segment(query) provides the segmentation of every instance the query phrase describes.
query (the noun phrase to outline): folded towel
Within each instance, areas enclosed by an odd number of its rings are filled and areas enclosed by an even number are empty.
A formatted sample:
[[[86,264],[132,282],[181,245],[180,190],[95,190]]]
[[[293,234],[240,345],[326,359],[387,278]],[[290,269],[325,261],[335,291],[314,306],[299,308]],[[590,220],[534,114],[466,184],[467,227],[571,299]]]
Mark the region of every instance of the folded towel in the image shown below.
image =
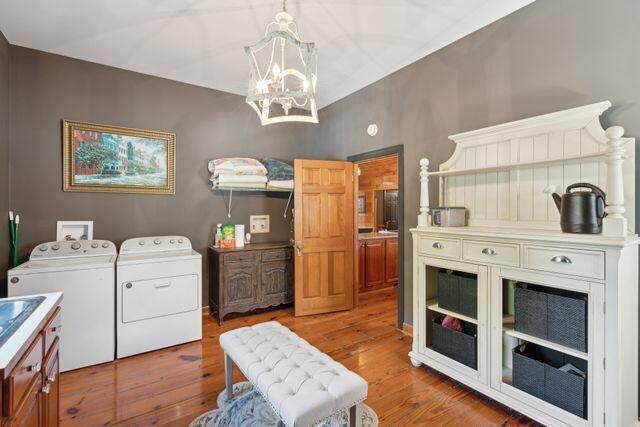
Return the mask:
[[[226,174],[220,174],[216,177],[212,179],[213,182],[221,184],[228,183],[267,183],[267,177],[258,175],[240,175],[230,174],[224,173]]]
[[[292,166],[282,161],[270,158],[266,158],[262,160],[262,162],[268,171],[267,174],[269,180],[278,181],[294,180],[294,170]]]
[[[266,183],[236,183],[230,182],[232,183],[216,184],[212,184],[212,189],[222,189],[233,188],[254,189],[266,189]]]
[[[258,160],[249,158],[222,158],[211,160],[208,165],[209,171],[216,176],[221,173],[231,173],[241,175],[258,175],[267,176],[267,170],[264,165],[259,162]]]
[[[293,189],[294,187],[294,181],[292,180],[268,180],[270,181],[266,184],[268,188],[281,189]]]

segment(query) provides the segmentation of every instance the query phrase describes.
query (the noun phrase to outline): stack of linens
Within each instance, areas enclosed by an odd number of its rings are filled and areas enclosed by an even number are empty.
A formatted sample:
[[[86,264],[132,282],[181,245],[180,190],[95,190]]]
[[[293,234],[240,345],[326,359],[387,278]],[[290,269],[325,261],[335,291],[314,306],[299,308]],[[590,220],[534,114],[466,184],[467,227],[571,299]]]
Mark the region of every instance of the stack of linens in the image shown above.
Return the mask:
[[[211,173],[211,180],[213,189],[220,188],[243,188],[264,189],[268,180],[267,177],[267,169],[259,161],[249,158],[222,158],[209,161],[208,169]]]
[[[261,161],[267,170],[267,178],[268,176],[267,188],[281,190],[292,190],[294,186],[294,171],[293,166],[278,160],[270,158],[266,158]]]

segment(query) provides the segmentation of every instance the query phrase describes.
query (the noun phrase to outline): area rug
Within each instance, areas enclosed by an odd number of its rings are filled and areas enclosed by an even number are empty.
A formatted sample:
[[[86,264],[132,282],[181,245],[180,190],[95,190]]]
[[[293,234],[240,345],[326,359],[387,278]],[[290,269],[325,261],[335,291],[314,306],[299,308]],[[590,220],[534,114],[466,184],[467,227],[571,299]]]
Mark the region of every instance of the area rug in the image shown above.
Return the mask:
[[[245,381],[233,385],[233,397],[230,402],[226,400],[226,389],[217,397],[218,408],[201,415],[191,423],[190,427],[263,427],[277,426],[279,419],[269,405],[250,383]],[[349,425],[348,409],[317,425],[321,427],[343,427]],[[374,411],[368,406],[363,404],[362,411],[362,427],[374,427],[378,425],[378,418]]]

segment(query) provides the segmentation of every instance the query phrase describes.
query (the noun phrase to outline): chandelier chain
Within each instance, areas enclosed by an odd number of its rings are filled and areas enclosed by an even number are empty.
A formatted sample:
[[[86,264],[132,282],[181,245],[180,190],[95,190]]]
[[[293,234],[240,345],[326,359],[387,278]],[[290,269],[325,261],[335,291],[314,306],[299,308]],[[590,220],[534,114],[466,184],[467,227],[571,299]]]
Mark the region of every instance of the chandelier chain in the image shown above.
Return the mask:
[[[283,0],[283,4],[282,8],[283,12],[286,12],[287,11],[286,4],[286,0]]]

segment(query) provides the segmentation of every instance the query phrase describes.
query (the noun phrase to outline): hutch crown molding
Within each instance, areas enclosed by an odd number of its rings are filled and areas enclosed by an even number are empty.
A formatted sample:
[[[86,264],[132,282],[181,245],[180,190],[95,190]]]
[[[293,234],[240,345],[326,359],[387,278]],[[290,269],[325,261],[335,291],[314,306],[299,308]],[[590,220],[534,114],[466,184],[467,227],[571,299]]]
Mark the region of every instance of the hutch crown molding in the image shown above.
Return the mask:
[[[635,144],[618,125],[603,130],[598,117],[612,105],[608,101],[450,136],[456,145],[453,156],[432,173],[427,158],[420,161],[421,194],[418,226],[413,229],[413,347],[409,355],[414,366],[425,364],[544,424],[566,426],[637,425],[638,409],[638,237],[635,233]],[[577,182],[591,183],[603,189],[607,194],[602,234],[569,234],[560,232],[559,214],[546,189],[553,185],[560,189]],[[477,308],[476,316],[463,315],[445,306],[442,282],[447,274],[457,275],[473,285]],[[467,227],[436,227],[431,224],[428,184],[430,177],[438,178],[440,206],[464,206],[469,210]],[[441,344],[441,315],[451,315],[463,321],[467,342],[474,342],[475,354],[455,359],[456,346]],[[524,322],[549,322],[537,333],[525,331]],[[583,374],[579,375],[566,372],[568,362]],[[584,309],[573,312],[569,305],[575,302]],[[583,344],[567,344],[577,337]],[[459,296],[464,292],[460,281]]]

